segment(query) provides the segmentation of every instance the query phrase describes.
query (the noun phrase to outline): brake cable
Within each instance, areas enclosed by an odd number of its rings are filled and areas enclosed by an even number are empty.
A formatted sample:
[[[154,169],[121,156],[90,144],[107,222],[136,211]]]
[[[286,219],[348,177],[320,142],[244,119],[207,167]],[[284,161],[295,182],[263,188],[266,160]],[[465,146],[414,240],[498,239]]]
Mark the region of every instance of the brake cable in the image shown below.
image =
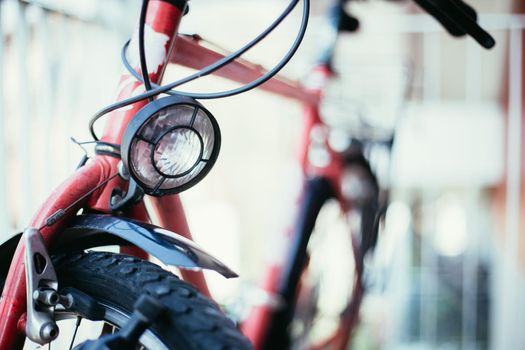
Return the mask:
[[[110,105],[97,112],[91,119],[89,123],[90,132],[94,139],[99,140],[94,130],[94,125],[96,121],[106,114],[123,107],[163,93],[180,95],[192,97],[196,99],[211,99],[228,97],[248,91],[255,88],[269,80],[274,76],[289,62],[296,52],[300,45],[304,37],[306,31],[310,9],[310,0],[302,0],[304,5],[301,23],[299,31],[291,47],[279,62],[270,70],[260,77],[249,83],[238,88],[226,91],[213,93],[195,93],[179,91],[173,91],[174,88],[210,74],[222,68],[235,60],[251,49],[265,38],[289,15],[299,2],[301,0],[292,0],[285,10],[275,19],[273,23],[257,36],[244,46],[238,50],[207,66],[193,74],[174,82],[161,86],[152,83],[152,89],[141,94],[118,102]],[[139,74],[130,66],[125,53],[123,53],[123,60],[126,67],[139,81],[143,81]],[[143,75],[147,75],[147,66],[141,67]],[[124,45],[127,49],[128,42]]]

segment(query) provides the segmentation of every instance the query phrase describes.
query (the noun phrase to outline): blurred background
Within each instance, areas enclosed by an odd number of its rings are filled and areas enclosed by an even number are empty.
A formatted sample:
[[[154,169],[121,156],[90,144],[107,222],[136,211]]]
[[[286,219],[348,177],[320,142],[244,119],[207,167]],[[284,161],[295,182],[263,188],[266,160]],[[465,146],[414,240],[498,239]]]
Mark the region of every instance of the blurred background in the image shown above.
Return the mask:
[[[355,131],[351,116],[355,111],[377,130],[396,131],[395,144],[387,167],[378,154],[377,168],[392,192],[377,251],[367,263],[367,294],[360,315],[361,322],[351,347],[357,349],[525,349],[525,278],[525,246],[522,198],[525,194],[523,180],[522,119],[523,36],[525,3],[517,0],[469,0],[481,14],[481,23],[497,39],[497,47],[487,52],[471,39],[456,39],[447,35],[433,19],[419,11],[411,1],[393,2],[370,0],[351,3],[351,10],[361,21],[360,31],[340,38],[334,63],[338,76],[329,90],[324,107],[327,123],[350,136]],[[119,51],[132,32],[139,14],[139,0],[38,0],[30,1],[0,0],[0,165],[0,241],[22,229],[50,191],[75,169],[83,151],[69,139],[89,141],[87,122],[93,113],[113,101],[121,68]],[[256,90],[240,96],[204,103],[216,116],[223,132],[223,145],[217,166],[201,184],[182,194],[194,236],[201,245],[237,270],[243,277],[231,282],[210,274],[213,292],[225,307],[241,315],[257,294],[257,284],[269,259],[279,245],[279,235],[289,223],[300,184],[296,157],[301,127],[301,106],[294,102]],[[233,50],[257,35],[285,7],[285,0],[190,0],[190,12],[183,21],[182,32],[197,33],[214,44]],[[325,15],[329,0],[312,0],[313,14],[304,44],[283,74],[298,80],[305,79],[315,61],[326,24]],[[299,26],[299,10],[246,58],[270,68],[287,49]],[[195,90],[220,90],[232,85],[218,78],[206,78],[186,87]],[[347,252],[334,249],[338,238],[334,232],[322,247],[321,260],[342,258]],[[165,77],[167,82],[187,73],[185,69],[170,66]],[[336,231],[335,225],[327,223],[322,231]]]

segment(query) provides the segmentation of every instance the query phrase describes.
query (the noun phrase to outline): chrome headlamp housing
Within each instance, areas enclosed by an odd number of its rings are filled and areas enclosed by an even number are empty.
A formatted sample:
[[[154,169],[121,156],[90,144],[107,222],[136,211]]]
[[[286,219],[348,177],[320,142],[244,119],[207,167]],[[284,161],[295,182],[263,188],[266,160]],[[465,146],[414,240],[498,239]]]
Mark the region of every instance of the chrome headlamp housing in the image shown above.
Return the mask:
[[[221,138],[219,126],[213,115],[198,102],[192,98],[180,96],[169,96],[154,101],[142,108],[129,124],[122,139],[121,152],[122,160],[132,179],[148,194],[155,196],[178,193],[193,186],[206,176],[213,166],[218,156]]]

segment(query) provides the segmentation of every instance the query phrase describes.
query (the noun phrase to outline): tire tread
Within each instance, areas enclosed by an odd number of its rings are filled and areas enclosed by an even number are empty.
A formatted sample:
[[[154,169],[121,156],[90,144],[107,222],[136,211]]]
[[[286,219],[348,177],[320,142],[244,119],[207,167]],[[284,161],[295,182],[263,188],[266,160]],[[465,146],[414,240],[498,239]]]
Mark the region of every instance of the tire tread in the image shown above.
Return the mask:
[[[81,277],[90,276],[103,279],[121,289],[126,288],[137,297],[143,293],[151,295],[164,303],[169,310],[170,323],[174,329],[168,336],[179,337],[175,340],[179,343],[184,339],[183,344],[187,349],[219,349],[223,350],[238,349],[252,349],[250,342],[242,335],[233,322],[222,313],[217,304],[201,295],[196,288],[181,280],[176,276],[157,265],[131,256],[102,252],[83,252],[59,256],[55,262],[58,275],[67,280],[74,280],[81,283]],[[156,332],[163,331],[156,328]]]

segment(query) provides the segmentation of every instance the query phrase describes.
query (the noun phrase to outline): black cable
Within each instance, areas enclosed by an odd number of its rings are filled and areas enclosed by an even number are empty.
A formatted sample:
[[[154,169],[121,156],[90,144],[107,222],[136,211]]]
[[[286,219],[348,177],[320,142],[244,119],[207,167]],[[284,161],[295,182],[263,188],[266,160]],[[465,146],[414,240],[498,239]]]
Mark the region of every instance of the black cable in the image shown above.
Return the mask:
[[[230,63],[252,48],[272,32],[291,12],[295,7],[299,0],[292,0],[288,7],[282,13],[268,28],[247,44],[240,49],[193,74],[187,77],[163,86],[158,86],[142,94],[115,103],[104,108],[95,114],[90,121],[89,125],[90,131],[94,139],[99,140],[94,131],[94,125],[96,121],[106,114],[115,110],[150,97],[163,93],[170,93],[189,96],[200,99],[218,98],[231,96],[245,92],[254,88],[262,84],[273,77],[286,65],[296,52],[305,34],[308,21],[310,5],[309,0],[304,0],[303,14],[299,32],[290,49],[277,65],[265,74],[252,82],[238,88],[223,92],[205,94],[169,91],[178,86],[212,73]],[[125,44],[123,52],[125,62],[127,62],[125,55]],[[137,76],[136,72],[132,69],[133,75]]]
[[[276,74],[288,63],[295,53],[300,45],[305,33],[309,15],[309,6],[307,5],[308,1],[305,1],[305,6],[303,10],[303,19],[300,30],[290,49],[277,65],[265,74],[257,79],[238,88],[226,91],[213,93],[199,93],[179,91],[170,90],[165,92],[166,94],[187,96],[197,99],[212,99],[228,97],[248,91],[262,84],[273,77]],[[125,53],[126,48],[129,44],[129,42],[124,45],[123,50],[124,54],[122,56],[125,68],[136,78],[140,81],[142,81],[140,76],[136,73],[127,60]],[[208,73],[206,75],[210,74],[230,63],[232,60]],[[153,84],[156,89],[160,85]]]
[[[145,87],[146,92],[147,91],[152,89],[148,71],[145,50],[145,33],[144,35],[145,27],[146,17],[149,0],[143,0],[140,14],[139,23],[139,30],[138,35],[139,47],[140,65],[142,76],[142,81]],[[150,96],[150,100],[154,100],[151,98]]]

